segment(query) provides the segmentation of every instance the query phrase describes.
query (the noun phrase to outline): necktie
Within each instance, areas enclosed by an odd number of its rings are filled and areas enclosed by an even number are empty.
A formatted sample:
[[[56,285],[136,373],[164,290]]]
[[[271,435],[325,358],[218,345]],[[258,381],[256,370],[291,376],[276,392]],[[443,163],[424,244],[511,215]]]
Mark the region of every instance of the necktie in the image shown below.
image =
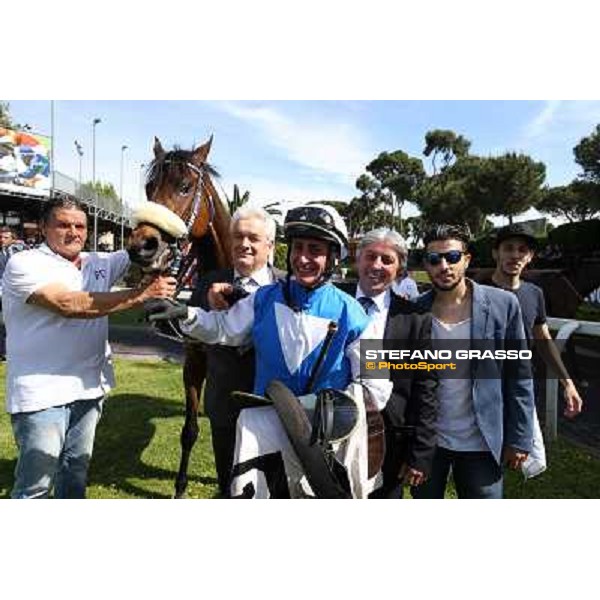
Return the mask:
[[[370,298],[365,296],[358,298],[358,302],[360,303],[366,314],[369,314],[370,309],[375,305],[375,301]]]

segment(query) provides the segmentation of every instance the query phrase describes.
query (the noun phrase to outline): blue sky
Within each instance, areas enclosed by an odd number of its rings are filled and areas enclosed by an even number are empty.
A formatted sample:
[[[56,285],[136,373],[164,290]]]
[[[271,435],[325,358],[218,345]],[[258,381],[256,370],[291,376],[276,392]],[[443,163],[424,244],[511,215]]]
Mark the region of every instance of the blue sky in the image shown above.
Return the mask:
[[[124,198],[133,206],[141,196],[141,165],[152,158],[152,137],[157,134],[165,148],[177,144],[185,148],[199,144],[214,133],[213,147],[209,158],[221,174],[221,186],[230,195],[236,182],[242,190],[250,190],[252,200],[260,204],[283,199],[294,202],[323,199],[349,200],[356,192],[354,183],[368,162],[380,152],[401,149],[428,162],[422,155],[425,131],[436,128],[452,129],[472,140],[472,152],[485,155],[515,150],[527,153],[547,165],[547,184],[554,185],[567,183],[579,172],[572,155],[572,147],[600,123],[600,101],[441,101],[55,101],[55,161],[57,170],[77,179],[79,164],[73,140],[83,145],[82,178],[90,181],[92,172],[92,120],[97,117],[103,120],[96,128],[96,179],[112,182],[119,190],[121,146],[128,145],[124,155]],[[10,111],[17,121],[30,124],[37,132],[50,134],[51,125],[50,101],[16,101],[10,101]]]

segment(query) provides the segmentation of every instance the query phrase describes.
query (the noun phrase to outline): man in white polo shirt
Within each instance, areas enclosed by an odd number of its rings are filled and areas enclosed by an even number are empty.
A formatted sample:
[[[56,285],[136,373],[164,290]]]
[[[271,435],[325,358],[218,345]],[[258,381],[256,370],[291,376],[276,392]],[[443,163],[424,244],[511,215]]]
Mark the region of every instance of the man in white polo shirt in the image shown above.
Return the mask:
[[[88,467],[92,452],[96,425],[101,414],[103,398],[115,383],[108,340],[108,314],[140,305],[147,299],[172,297],[176,281],[169,277],[157,277],[146,281],[139,288],[113,292],[108,291],[127,269],[129,261],[126,251],[111,253],[82,253],[87,237],[87,219],[83,206],[75,200],[56,199],[49,202],[43,216],[44,243],[39,248],[17,254],[8,264],[3,278],[3,308],[7,334],[7,369],[6,402],[19,452],[12,498],[46,498],[53,487],[55,498],[84,498]]]

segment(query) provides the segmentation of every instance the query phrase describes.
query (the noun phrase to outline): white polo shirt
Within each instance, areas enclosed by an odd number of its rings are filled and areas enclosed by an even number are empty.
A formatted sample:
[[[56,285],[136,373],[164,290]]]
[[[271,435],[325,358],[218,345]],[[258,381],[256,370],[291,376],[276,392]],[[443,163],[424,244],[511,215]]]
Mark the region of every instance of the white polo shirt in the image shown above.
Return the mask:
[[[51,283],[62,283],[71,291],[107,292],[124,273],[130,264],[126,251],[111,253],[81,253],[81,269],[52,251],[46,244],[38,248],[16,254],[8,263],[3,280],[3,310],[7,336],[6,408],[9,413],[30,412],[61,405],[78,400],[97,398],[108,392],[115,383],[108,337],[108,318],[82,319],[65,318],[45,308],[26,303],[32,293]]]

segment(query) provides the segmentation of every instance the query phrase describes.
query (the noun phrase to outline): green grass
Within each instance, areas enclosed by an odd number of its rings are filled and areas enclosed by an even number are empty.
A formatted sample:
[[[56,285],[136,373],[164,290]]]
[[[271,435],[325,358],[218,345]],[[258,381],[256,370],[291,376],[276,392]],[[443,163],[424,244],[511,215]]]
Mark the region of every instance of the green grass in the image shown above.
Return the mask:
[[[600,307],[589,304],[582,304],[577,308],[576,317],[578,320],[591,321],[597,322],[600,321]]]
[[[180,366],[160,361],[134,361],[116,360],[117,385],[105,407],[104,414],[97,430],[96,443],[90,471],[88,494],[89,498],[170,498],[173,494],[173,484],[179,461],[179,438],[184,415],[184,405]],[[548,448],[549,468],[543,475],[525,483],[519,473],[509,472],[506,478],[506,498],[600,498],[600,461],[562,438]],[[200,438],[194,449],[190,463],[188,498],[214,498],[218,492],[212,453],[209,424],[206,418],[200,418]],[[3,410],[0,414],[0,498],[8,498],[12,486],[16,454],[9,417]],[[0,367],[0,381],[3,401],[5,365]],[[451,487],[447,497],[455,497]]]
[[[419,283],[430,283],[430,279],[429,278],[426,271],[422,270],[414,270],[416,271],[411,271],[411,275],[416,282]]]

